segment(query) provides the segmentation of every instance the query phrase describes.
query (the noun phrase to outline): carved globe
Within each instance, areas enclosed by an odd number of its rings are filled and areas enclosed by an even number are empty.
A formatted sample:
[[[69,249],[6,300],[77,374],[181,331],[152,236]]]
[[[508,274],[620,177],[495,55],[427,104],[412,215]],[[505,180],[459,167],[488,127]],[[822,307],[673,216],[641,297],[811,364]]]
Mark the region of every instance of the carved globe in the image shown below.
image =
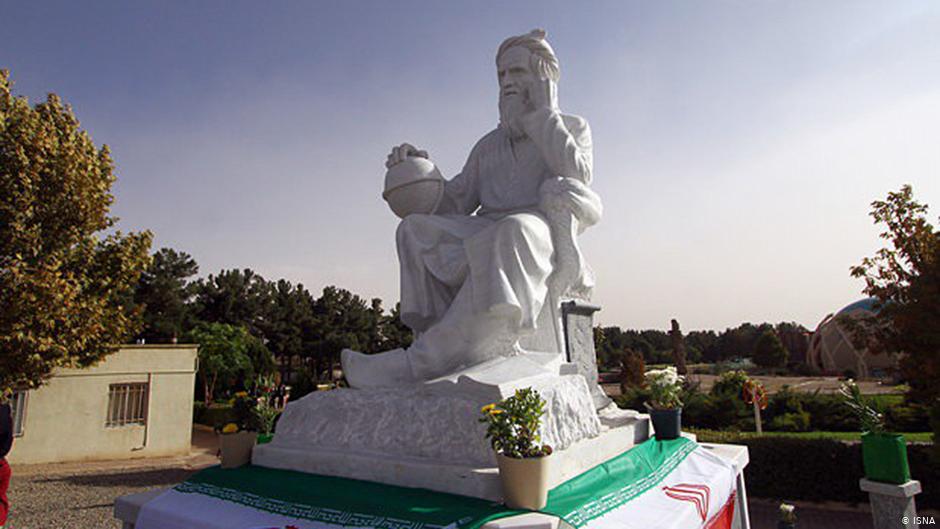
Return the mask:
[[[434,164],[425,158],[419,157],[407,157],[405,160],[391,167],[385,175],[385,189],[382,196],[388,203],[393,212],[400,218],[413,214],[429,214],[434,212],[442,198],[444,187],[444,178]]]

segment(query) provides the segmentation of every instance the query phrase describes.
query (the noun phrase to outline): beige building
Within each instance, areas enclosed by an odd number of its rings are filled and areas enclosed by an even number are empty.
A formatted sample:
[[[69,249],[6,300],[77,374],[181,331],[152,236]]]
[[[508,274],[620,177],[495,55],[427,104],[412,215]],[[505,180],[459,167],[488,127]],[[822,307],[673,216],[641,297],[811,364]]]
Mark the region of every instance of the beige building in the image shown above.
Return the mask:
[[[189,454],[191,440],[194,384],[197,367],[197,345],[127,345],[95,366],[82,369],[59,369],[48,382],[39,389],[17,392],[13,401],[15,439],[8,460],[15,464],[182,455]]]

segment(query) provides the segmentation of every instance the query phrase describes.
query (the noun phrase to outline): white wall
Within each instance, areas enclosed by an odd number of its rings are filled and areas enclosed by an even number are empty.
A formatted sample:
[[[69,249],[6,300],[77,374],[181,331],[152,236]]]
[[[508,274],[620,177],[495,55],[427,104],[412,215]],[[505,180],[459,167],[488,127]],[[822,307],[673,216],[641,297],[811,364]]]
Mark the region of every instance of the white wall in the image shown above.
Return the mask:
[[[182,455],[189,454],[191,440],[193,395],[197,358],[197,345],[124,346],[96,366],[83,369],[61,369],[41,388],[28,392],[22,436],[16,438],[8,459],[15,464]],[[109,385],[150,381],[149,406],[147,425],[130,425],[118,427],[106,427]]]

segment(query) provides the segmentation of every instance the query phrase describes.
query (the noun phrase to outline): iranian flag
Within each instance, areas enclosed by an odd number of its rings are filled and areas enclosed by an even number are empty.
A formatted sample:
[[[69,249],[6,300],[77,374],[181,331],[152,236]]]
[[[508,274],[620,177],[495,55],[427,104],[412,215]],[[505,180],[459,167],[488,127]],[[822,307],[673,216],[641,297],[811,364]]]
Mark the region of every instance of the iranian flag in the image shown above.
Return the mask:
[[[733,465],[691,440],[681,438],[668,441],[651,440],[571,480],[551,491],[549,503],[545,511],[560,517],[573,527],[591,529],[731,529],[736,496],[736,470]]]
[[[351,528],[398,529],[477,529],[491,520],[519,514],[491,501],[356,480],[251,466],[229,470],[213,467],[202,471],[143,506],[136,522],[136,529],[328,529]],[[560,518],[572,527],[584,529],[730,529],[734,513],[736,472],[732,465],[692,441],[682,438],[669,441],[649,440],[553,489],[543,512]]]

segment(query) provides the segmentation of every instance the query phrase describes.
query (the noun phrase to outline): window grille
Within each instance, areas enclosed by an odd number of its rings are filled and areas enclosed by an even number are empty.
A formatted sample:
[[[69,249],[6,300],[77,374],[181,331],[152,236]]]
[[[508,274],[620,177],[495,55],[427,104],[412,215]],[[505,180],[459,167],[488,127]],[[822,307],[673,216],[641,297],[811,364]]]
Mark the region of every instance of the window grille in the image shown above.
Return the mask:
[[[109,400],[106,427],[117,427],[134,424],[145,425],[147,418],[147,408],[149,389],[149,383],[129,383],[125,384],[112,384],[109,388]]]
[[[28,390],[16,390],[13,394],[10,403],[12,415],[13,429],[13,435],[18,437],[23,435],[25,420],[26,407],[28,394]]]

